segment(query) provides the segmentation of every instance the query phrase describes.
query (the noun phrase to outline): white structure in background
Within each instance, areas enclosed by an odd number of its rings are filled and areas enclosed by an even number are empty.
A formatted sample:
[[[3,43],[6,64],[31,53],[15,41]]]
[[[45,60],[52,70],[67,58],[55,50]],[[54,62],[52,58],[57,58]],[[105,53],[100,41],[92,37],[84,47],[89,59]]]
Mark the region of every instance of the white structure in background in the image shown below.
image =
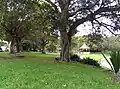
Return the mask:
[[[0,46],[2,50],[2,51],[6,52],[4,51],[10,51],[10,43],[7,43],[9,42],[2,40],[4,41],[0,40],[0,42],[2,42],[6,44],[2,46],[0,44]]]
[[[90,54],[90,47],[89,47],[84,43],[80,48],[80,50],[79,50],[81,54]]]

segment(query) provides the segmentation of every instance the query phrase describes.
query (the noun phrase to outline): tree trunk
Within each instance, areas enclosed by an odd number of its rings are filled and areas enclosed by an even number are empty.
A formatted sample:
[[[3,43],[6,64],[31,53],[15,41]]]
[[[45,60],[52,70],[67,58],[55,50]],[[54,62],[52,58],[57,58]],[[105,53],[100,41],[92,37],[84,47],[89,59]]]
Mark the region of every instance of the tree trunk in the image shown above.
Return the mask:
[[[23,51],[22,46],[21,40],[17,38],[13,37],[10,45],[10,53],[12,53],[12,54],[17,52],[18,53],[19,53]]]
[[[42,49],[41,50],[42,54],[45,54],[45,47],[46,46],[42,45]]]
[[[21,40],[20,38],[16,38],[16,43],[17,53],[19,53],[23,51],[22,49],[22,45]]]
[[[70,60],[70,48],[71,44],[70,46],[71,42],[71,37],[68,36],[66,32],[61,32],[61,50],[60,57],[61,61],[65,61],[69,62]]]
[[[16,39],[12,38],[10,46],[10,53],[12,53],[13,54],[15,50],[15,46],[14,48],[15,44],[15,40]]]

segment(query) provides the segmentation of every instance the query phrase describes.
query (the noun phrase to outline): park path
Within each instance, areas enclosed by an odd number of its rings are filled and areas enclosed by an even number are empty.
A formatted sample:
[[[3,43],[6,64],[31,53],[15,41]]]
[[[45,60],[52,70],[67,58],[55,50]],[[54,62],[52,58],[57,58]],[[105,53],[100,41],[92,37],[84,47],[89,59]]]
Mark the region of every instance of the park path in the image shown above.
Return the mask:
[[[100,66],[110,69],[112,68],[110,66],[109,63],[104,58],[100,59],[99,63],[100,63]],[[106,58],[109,59],[109,57]],[[110,63],[112,63],[110,62]],[[112,64],[111,65],[112,65]]]

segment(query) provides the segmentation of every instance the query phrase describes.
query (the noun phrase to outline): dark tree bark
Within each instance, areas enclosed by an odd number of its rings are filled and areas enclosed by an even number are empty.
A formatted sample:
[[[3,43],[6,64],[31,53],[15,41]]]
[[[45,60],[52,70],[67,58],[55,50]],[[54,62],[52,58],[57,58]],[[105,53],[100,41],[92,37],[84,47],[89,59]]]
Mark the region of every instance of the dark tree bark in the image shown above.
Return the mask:
[[[48,40],[44,39],[46,38],[41,38],[40,41],[40,47],[41,45],[40,49],[42,54],[43,54],[47,53],[45,52],[45,48],[48,43]]]
[[[23,51],[22,49],[24,49],[22,47],[21,38],[15,38],[16,40],[16,52],[19,53]]]
[[[71,30],[69,32],[61,31],[61,50],[60,57],[62,61],[66,61],[69,62],[70,60],[71,44],[72,37],[74,34],[74,32],[72,32],[76,30]]]
[[[11,42],[10,49],[10,53],[15,54],[13,53],[18,53],[23,52],[22,41],[21,43],[21,38],[15,37],[13,35]]]
[[[42,54],[45,54],[45,46],[43,44],[41,48],[43,48],[41,50]]]
[[[60,56],[62,61],[69,61],[69,54],[70,50],[68,49],[70,49],[70,45],[69,38],[67,34],[68,33],[63,32],[62,34],[61,32],[61,52]]]

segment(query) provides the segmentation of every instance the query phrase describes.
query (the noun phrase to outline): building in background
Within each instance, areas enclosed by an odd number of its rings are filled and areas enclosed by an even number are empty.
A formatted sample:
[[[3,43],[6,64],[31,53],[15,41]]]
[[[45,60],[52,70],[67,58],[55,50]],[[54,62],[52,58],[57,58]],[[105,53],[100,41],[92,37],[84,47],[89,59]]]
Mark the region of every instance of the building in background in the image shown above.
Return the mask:
[[[80,50],[79,48],[80,53],[85,54],[90,54],[90,47],[89,47],[84,43],[80,48]]]

